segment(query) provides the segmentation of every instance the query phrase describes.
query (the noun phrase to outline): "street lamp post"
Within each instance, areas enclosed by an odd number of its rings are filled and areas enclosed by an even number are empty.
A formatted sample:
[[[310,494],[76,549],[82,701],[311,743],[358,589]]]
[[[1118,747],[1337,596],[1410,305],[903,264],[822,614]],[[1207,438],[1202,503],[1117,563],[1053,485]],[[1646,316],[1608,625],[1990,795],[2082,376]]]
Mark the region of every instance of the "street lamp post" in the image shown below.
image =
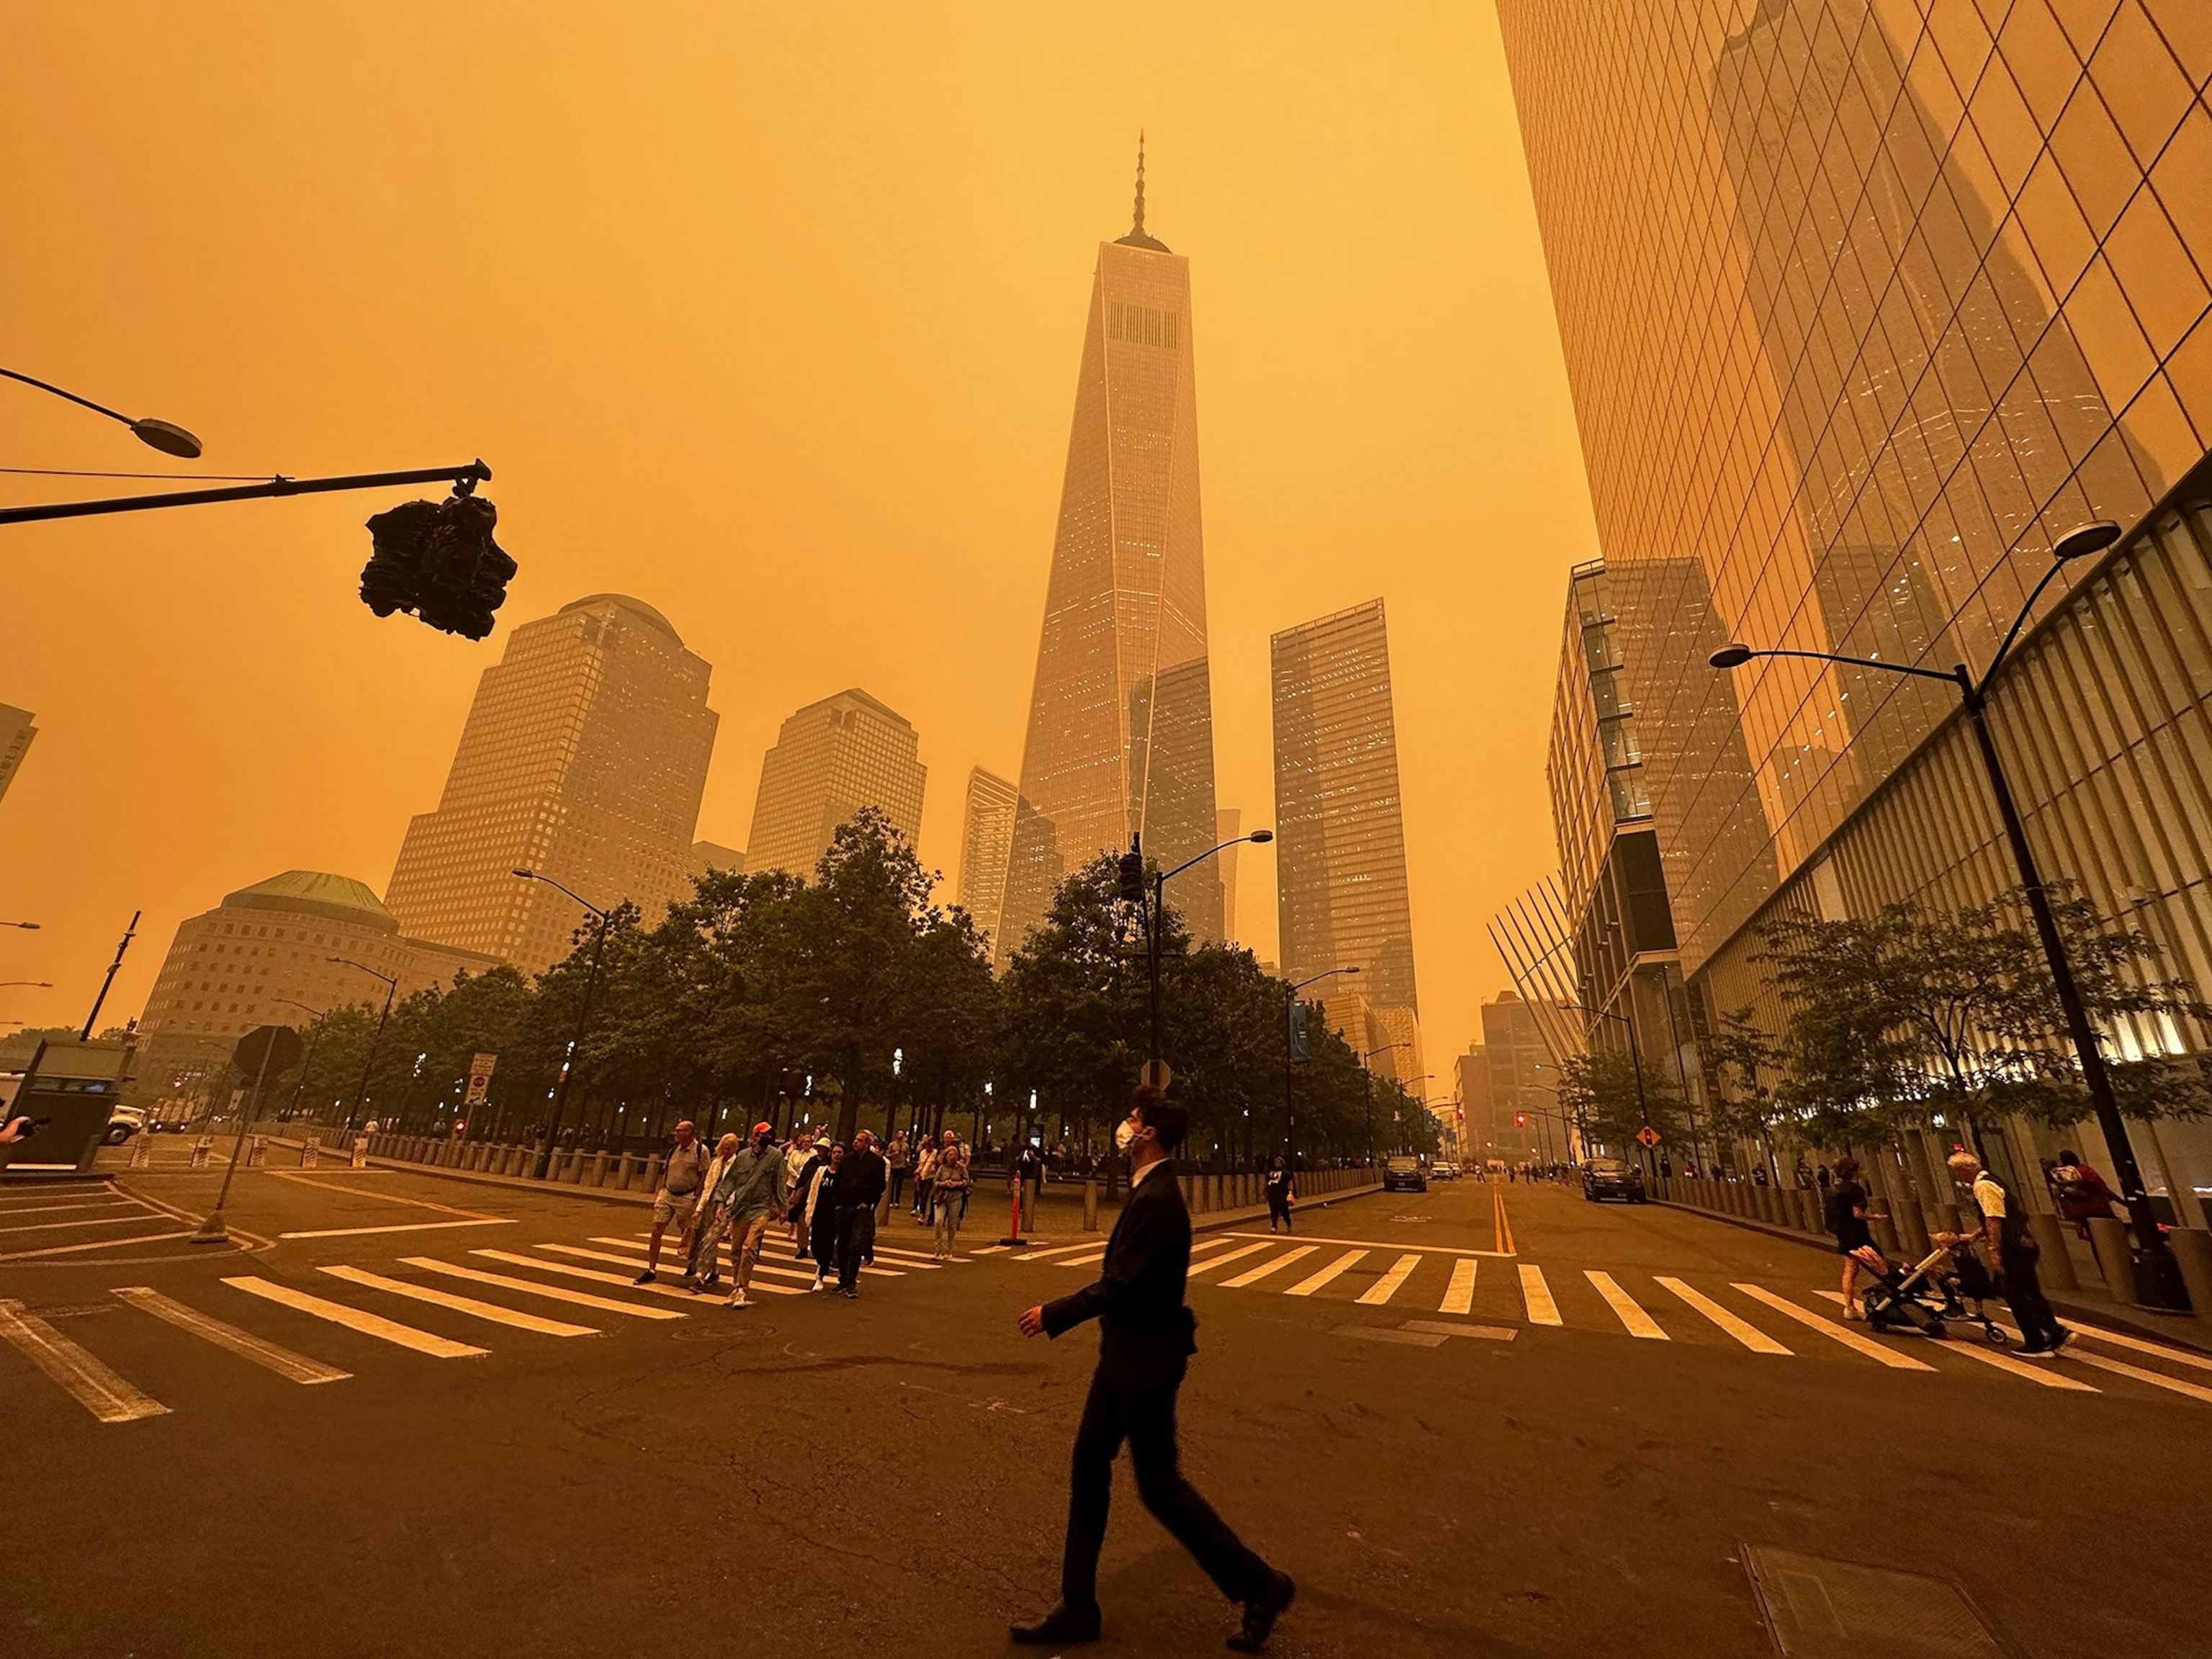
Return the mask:
[[[1366,1088],[1364,1091],[1368,1161],[1372,1167],[1375,1154],[1372,1121],[1372,1073],[1369,1071]],[[1401,1042],[1383,1045],[1362,1054],[1363,1070],[1376,1055],[1401,1048],[1411,1048],[1411,1042]]]
[[[0,368],[0,376],[25,384],[101,414],[128,427],[141,441],[162,453],[182,459],[197,459],[203,454],[200,441],[186,429],[172,422],[152,417],[132,417],[45,381],[13,370]]]
[[[599,924],[577,1018],[556,1083],[552,1119],[535,1164],[533,1178],[542,1181],[547,1177],[556,1142],[563,1119],[568,1094],[588,1020],[611,913],[593,905],[557,881],[528,869],[516,868],[511,872],[518,878],[542,882],[565,894],[595,917]]]
[[[1948,672],[1825,653],[1778,649],[1759,650],[1735,641],[1711,655],[1711,666],[1730,671],[1759,657],[1796,657],[1946,682],[1960,694],[2055,989],[2086,1090],[2108,1147],[2143,1257],[2153,1266],[2138,1288],[2147,1303],[2172,1309],[2188,1304],[2151,1202],[2105,1064],[2100,1041],[2089,1018],[1987,718],[1987,694],[2043,592],[2071,560],[2100,553],[2121,538],[2121,526],[2109,520],[2087,524],[2058,538],[2053,549],[2053,562],[2033,590],[1978,680],[1963,663]]]
[[[343,1132],[349,1137],[356,1122],[360,1120],[366,1091],[396,993],[398,979],[348,958],[329,957],[326,961],[355,968],[382,981],[387,984],[387,995],[374,1036],[353,1107],[349,1113]]]
[[[1357,975],[1363,971],[1358,965],[1334,968],[1295,983],[1285,985],[1285,1166],[1295,1170],[1295,1112],[1293,1086],[1295,1059],[1295,1017],[1297,993],[1307,987],[1337,975]]]
[[[1267,844],[1274,839],[1271,830],[1261,829],[1223,842],[1170,870],[1154,874],[1147,892],[1143,878],[1143,860],[1139,836],[1133,833],[1129,851],[1121,860],[1121,879],[1123,896],[1150,900],[1146,918],[1149,978],[1150,1028],[1148,1050],[1148,1074],[1156,1074],[1161,1061],[1161,939],[1165,882],[1230,848],[1245,843]]]
[[[325,1011],[318,1010],[295,1000],[280,998],[276,1000],[286,1005],[300,1008],[313,1016],[315,1022],[310,1038],[307,1053],[303,1059],[293,1102],[287,1109],[286,1117],[296,1121],[300,1102],[323,1028]]]

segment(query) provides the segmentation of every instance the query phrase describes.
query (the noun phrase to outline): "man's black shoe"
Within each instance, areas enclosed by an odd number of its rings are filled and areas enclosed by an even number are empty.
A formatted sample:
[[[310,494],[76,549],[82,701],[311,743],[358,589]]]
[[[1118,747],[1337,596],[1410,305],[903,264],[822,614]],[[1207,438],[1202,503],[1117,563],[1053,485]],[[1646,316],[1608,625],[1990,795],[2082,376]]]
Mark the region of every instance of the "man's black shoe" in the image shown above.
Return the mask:
[[[656,1281],[657,1274],[654,1269],[648,1267],[635,1277],[633,1283],[640,1285],[651,1284]]]
[[[1244,1603],[1242,1626],[1239,1632],[1227,1638],[1226,1645],[1232,1650],[1250,1653],[1261,1651],[1279,1616],[1291,1604],[1297,1589],[1289,1575],[1277,1572],[1271,1590],[1261,1599]]]
[[[1010,1626],[1011,1640],[1024,1645],[1044,1645],[1097,1641],[1100,1633],[1100,1613],[1096,1605],[1078,1608],[1062,1601],[1035,1624]]]
[[[2073,1332],[2062,1327],[2048,1345],[2048,1352],[2054,1356],[2073,1339]]]

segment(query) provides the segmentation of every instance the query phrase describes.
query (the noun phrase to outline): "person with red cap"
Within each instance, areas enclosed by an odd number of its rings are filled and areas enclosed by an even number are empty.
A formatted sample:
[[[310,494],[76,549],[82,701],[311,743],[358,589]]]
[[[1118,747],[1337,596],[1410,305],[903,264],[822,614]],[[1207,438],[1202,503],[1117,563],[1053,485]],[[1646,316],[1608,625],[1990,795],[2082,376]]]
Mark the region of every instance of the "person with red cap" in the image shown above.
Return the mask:
[[[710,1277],[714,1267],[713,1252],[720,1234],[726,1230],[731,1241],[732,1289],[726,1304],[735,1309],[750,1305],[749,1293],[754,1271],[771,1217],[783,1212],[788,1181],[784,1152],[773,1143],[773,1125],[761,1121],[753,1127],[750,1142],[731,1158],[710,1198],[714,1229],[703,1249]]]

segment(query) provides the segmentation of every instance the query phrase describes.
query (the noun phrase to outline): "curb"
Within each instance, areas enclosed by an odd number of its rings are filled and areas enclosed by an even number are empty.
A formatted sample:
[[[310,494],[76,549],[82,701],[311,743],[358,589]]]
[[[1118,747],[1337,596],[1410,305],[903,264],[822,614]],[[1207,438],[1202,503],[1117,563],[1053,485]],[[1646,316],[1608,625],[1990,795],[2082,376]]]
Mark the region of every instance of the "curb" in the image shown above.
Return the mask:
[[[2178,1316],[2188,1322],[2177,1328],[2137,1322],[2114,1304],[2082,1302],[2063,1291],[2054,1293],[2046,1287],[2044,1293],[2053,1311],[2091,1328],[2117,1328],[2127,1334],[2150,1336],[2201,1352],[2212,1352],[2212,1334],[2195,1316]],[[1801,1244],[1833,1256],[1832,1243],[1814,1237],[1734,1214],[1710,1211],[1670,1200],[1654,1198],[1652,1203],[1686,1214],[1729,1224],[1784,1241]]]

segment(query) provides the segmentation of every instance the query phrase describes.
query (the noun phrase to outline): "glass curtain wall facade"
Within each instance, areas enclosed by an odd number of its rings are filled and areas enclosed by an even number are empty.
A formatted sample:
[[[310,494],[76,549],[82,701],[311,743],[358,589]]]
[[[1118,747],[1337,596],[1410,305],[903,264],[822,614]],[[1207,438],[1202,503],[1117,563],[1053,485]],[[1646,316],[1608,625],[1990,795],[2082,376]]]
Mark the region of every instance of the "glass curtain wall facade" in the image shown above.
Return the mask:
[[[1980,672],[2065,532],[2106,518],[2130,532],[2110,557],[2053,584],[2037,632],[1992,690],[1992,713],[2044,866],[2161,939],[2177,968],[2212,986],[2203,826],[2212,823],[2212,734],[2206,732],[2207,448],[2212,441],[2212,9],[2193,0],[1500,0],[1499,9],[1607,566],[1618,577],[1656,561],[1693,561],[1714,626],[1668,629],[1623,592],[1620,615],[1649,636],[1624,655],[1645,744],[1653,817],[1685,966],[1720,1007],[1757,1000],[1752,931],[1775,907],[1862,914],[1894,897],[1951,905],[1986,896],[2014,879],[1952,693],[1932,683],[1801,660],[1763,659],[1724,675],[1703,660],[1723,640]],[[2202,1047],[2202,1032],[2121,1033],[2122,1041]]]
[[[654,608],[625,596],[599,593],[513,630],[501,661],[483,672],[437,809],[410,820],[386,898],[402,930],[416,937],[494,956],[533,974],[566,956],[586,914],[552,886],[515,878],[515,867],[534,868],[602,908],[628,900],[639,905],[650,926],[667,902],[690,889],[692,843],[719,716],[706,706],[710,670]]]
[[[856,687],[800,708],[782,723],[776,743],[764,754],[746,856],[747,872],[781,870],[811,878],[839,828],[864,806],[876,806],[912,843],[919,836],[927,768],[918,759],[918,733],[904,717]]]
[[[1000,930],[1018,797],[1018,786],[978,765],[971,769],[966,799],[958,902],[988,939],[995,939]]]
[[[1001,961],[1043,918],[1058,880],[1103,852],[1121,852],[1139,833],[1147,856],[1166,870],[1210,848],[1216,816],[1188,261],[1146,232],[1141,157],[1131,233],[1098,247],[1028,726],[999,951]],[[1219,873],[1203,865],[1179,876],[1170,895],[1197,939],[1224,937]]]

